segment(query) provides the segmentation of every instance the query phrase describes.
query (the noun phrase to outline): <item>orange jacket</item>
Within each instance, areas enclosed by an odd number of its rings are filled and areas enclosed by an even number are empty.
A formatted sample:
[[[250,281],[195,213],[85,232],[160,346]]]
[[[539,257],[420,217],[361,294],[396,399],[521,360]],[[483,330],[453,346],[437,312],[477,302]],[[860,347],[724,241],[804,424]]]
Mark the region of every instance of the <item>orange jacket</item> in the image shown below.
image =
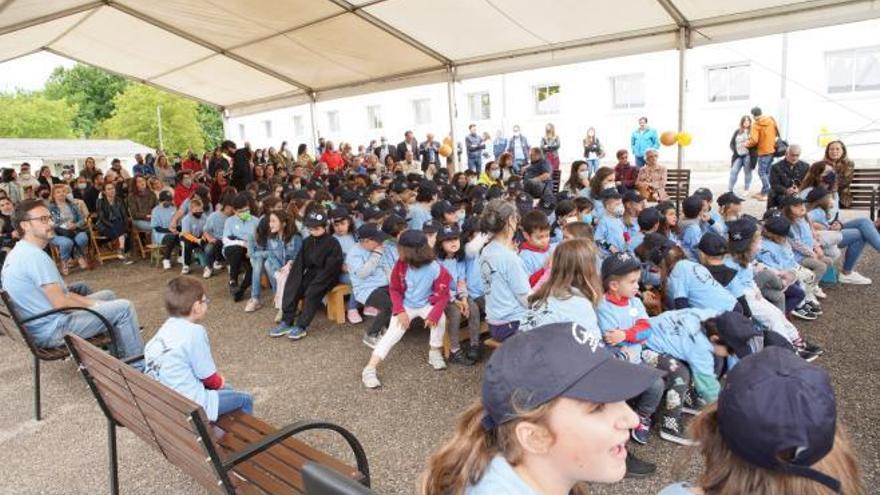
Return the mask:
[[[770,116],[762,115],[753,122],[750,132],[750,136],[747,143],[747,147],[757,147],[757,155],[766,155],[774,153],[776,140],[778,133],[777,127],[774,119]]]

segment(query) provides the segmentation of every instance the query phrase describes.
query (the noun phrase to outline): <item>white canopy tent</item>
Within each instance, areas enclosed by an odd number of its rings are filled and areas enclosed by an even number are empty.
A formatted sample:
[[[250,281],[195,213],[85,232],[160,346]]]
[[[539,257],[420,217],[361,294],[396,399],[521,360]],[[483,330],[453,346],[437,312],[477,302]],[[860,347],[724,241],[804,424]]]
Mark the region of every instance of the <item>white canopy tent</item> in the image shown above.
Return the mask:
[[[732,3],[715,0],[551,0],[541,3],[523,0],[0,0],[0,62],[44,50],[217,106],[234,116],[304,103],[421,84],[448,82],[451,95],[456,80],[603,58],[678,48],[683,69],[687,47],[880,17],[880,0],[740,0]]]

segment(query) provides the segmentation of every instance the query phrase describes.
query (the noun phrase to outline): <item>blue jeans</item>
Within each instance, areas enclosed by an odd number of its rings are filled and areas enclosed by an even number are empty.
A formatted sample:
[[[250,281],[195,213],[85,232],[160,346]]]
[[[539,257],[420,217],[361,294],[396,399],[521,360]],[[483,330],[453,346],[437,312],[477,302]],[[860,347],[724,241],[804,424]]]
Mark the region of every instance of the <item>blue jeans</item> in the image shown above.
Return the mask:
[[[92,293],[84,283],[70,285],[69,290],[99,302],[91,308],[106,318],[113,326],[114,335],[120,356],[124,358],[143,354],[144,344],[140,331],[140,327],[134,306],[130,301],[123,299],[118,299],[112,291],[104,290]],[[93,337],[107,330],[100,320],[91,313],[84,311],[74,311],[65,315],[58,325],[55,333],[46,342],[38,342],[39,346],[54,347],[63,345],[63,333],[70,333],[86,338]],[[131,364],[136,368],[143,371],[143,360]]]
[[[273,293],[276,289],[275,272],[282,267],[273,257],[256,255],[251,256],[252,274],[251,297],[258,300],[261,295],[261,277],[264,270],[269,280]]]
[[[770,170],[774,156],[771,154],[769,155],[760,155],[757,162],[758,170],[758,174],[762,184],[761,195],[768,195],[771,189],[769,179]]]
[[[150,220],[133,220],[133,224],[136,229],[141,231],[150,232],[152,231],[152,226]]]
[[[218,390],[218,417],[223,415],[240,409],[243,413],[253,414],[253,397],[248,393],[235,390],[227,386],[225,386]]]
[[[644,166],[646,162],[644,156],[635,156],[635,167],[639,169],[640,169]]]
[[[86,252],[86,248],[89,240],[88,234],[83,231],[76,233],[73,239],[60,235],[55,235],[50,241],[50,243],[58,247],[60,254],[61,261],[68,261],[71,257],[75,246],[79,257],[80,256],[84,256]]]
[[[866,218],[858,218],[844,223],[841,232],[843,238],[837,247],[846,249],[844,256],[843,270],[846,274],[852,271],[861,255],[866,243],[872,246],[876,251],[880,251],[880,233],[871,221]]]
[[[741,169],[744,173],[745,189],[749,190],[752,179],[752,170],[749,165],[749,158],[748,154],[743,156],[738,156],[733,162],[731,168],[729,180],[728,191],[733,192],[736,183]]]
[[[598,169],[599,167],[599,163],[600,163],[599,159],[589,159],[587,160],[586,160],[588,167],[588,168],[589,177],[592,177]]]
[[[482,159],[480,155],[475,156],[477,157],[468,157],[467,165],[469,170],[475,171],[479,175],[482,171],[481,163],[482,165]]]
[[[526,162],[526,160],[524,159],[518,159],[514,158],[513,163],[513,171],[518,174],[519,174],[522,167]]]

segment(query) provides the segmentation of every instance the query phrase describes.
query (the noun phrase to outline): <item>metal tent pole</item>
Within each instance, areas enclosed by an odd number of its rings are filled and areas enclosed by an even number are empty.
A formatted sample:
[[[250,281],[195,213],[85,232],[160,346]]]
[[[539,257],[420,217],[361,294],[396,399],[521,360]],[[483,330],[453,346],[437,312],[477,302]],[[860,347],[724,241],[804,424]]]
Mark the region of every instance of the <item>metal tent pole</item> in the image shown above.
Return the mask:
[[[678,131],[683,132],[684,128],[685,114],[685,98],[686,76],[686,56],[689,32],[687,27],[683,26],[679,28],[678,45],[679,58],[678,99]],[[683,147],[679,144],[677,147],[677,169],[681,170],[683,163]]]
[[[318,159],[317,153],[318,145],[318,133],[316,117],[316,94],[313,92],[309,94],[310,98],[309,107],[310,116],[310,120],[312,139],[312,151],[315,155],[315,159]]]
[[[452,151],[451,156],[452,168],[451,173],[457,171],[457,153],[455,131],[456,107],[455,97],[456,98],[454,85],[455,79],[455,66],[448,66],[449,77],[447,83],[448,110],[449,124],[449,135],[452,141]]]

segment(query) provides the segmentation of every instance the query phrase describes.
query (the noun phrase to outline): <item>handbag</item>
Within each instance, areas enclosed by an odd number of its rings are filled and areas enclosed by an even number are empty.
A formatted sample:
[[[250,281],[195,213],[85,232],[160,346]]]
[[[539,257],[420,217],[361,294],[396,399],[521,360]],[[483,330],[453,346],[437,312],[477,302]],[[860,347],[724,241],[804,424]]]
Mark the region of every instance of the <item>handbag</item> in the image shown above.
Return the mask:
[[[779,133],[779,129],[774,118],[773,122],[776,130],[776,137],[775,146],[773,154],[774,157],[783,157],[786,153],[789,146],[788,142],[782,139]]]

